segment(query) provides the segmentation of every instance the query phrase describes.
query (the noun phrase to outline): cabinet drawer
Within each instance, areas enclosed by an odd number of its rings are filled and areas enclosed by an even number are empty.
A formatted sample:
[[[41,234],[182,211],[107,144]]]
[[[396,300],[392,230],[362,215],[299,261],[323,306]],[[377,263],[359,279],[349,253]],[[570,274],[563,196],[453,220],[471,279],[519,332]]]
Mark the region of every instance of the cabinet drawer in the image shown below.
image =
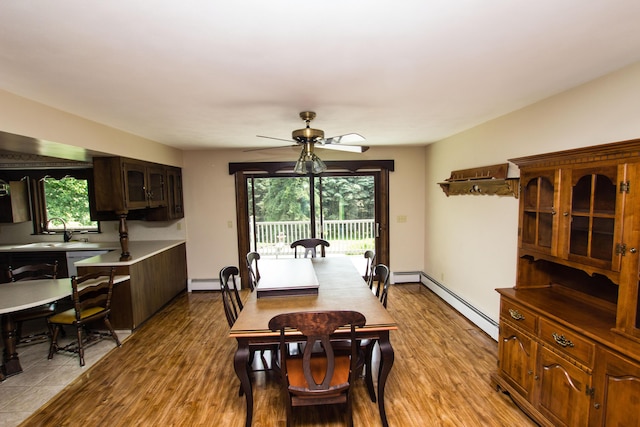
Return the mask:
[[[535,313],[525,308],[518,304],[504,298],[501,298],[501,316],[511,322],[528,331],[535,333],[538,317]]]
[[[572,331],[542,317],[540,320],[540,338],[550,347],[561,351],[578,361],[583,363],[590,367],[593,367],[595,348],[595,344],[587,339]]]

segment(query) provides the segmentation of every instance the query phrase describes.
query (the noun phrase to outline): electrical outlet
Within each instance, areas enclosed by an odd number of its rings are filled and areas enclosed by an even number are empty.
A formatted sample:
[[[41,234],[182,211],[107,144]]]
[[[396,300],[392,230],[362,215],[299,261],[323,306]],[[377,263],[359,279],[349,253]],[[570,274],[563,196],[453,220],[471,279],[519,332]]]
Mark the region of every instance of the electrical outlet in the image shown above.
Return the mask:
[[[182,225],[181,222],[177,222],[177,225],[176,223],[177,230],[181,230],[182,229]]]
[[[233,227],[233,223],[232,221],[228,221],[227,224],[228,228],[232,228]]]
[[[407,216],[405,215],[398,215],[397,218],[397,223],[406,223],[407,221]]]

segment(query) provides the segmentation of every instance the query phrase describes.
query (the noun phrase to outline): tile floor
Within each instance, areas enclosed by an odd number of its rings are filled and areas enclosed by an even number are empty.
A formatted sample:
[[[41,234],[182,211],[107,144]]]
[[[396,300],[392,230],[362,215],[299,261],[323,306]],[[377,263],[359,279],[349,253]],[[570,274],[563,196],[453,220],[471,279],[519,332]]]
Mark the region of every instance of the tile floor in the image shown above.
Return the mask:
[[[47,359],[49,344],[48,340],[33,344],[19,347],[18,351],[23,372],[5,379],[0,385],[0,427],[14,427],[18,425],[39,408],[110,351],[115,348],[115,343],[111,338],[106,338],[85,350],[85,367],[79,367],[78,355],[62,352],[57,353],[51,361]],[[116,331],[121,342],[128,338],[130,331]],[[65,340],[73,339],[76,335],[68,334]]]

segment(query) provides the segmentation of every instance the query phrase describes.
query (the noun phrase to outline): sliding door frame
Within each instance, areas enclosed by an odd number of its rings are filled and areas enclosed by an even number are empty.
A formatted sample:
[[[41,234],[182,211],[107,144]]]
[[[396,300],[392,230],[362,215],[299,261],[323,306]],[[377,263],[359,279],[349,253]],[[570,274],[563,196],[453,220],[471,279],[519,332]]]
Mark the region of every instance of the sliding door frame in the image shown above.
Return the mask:
[[[248,163],[229,163],[229,173],[234,175],[236,198],[236,214],[238,254],[238,264],[243,287],[248,285],[248,271],[246,263],[246,255],[250,250],[250,234],[248,218],[249,212],[247,181],[252,177],[299,177],[302,176],[292,173],[295,162],[252,162]],[[359,172],[370,173],[374,176],[376,197],[375,216],[377,221],[376,244],[376,262],[390,266],[389,241],[389,172],[394,171],[394,160],[366,160],[364,161],[329,161],[325,162],[328,168],[325,176],[336,176]]]

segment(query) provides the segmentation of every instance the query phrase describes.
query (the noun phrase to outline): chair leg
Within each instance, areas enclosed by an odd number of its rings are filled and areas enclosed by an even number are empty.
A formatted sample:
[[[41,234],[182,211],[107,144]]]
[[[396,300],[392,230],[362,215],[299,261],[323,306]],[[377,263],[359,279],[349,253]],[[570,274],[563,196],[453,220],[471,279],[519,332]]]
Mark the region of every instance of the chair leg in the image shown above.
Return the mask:
[[[117,346],[119,347],[122,345],[121,344],[118,337],[113,328],[108,318],[106,316],[104,319],[104,323],[110,332],[111,335],[116,342]]]
[[[49,352],[48,359],[52,359],[54,354],[58,351],[58,347],[57,340],[60,329],[60,325],[55,325],[52,332],[51,341]],[[51,325],[48,326],[51,328]]]
[[[78,324],[77,328],[77,332],[78,352],[80,361],[80,365],[81,367],[85,365],[84,356],[84,350],[82,336],[82,326]]]

